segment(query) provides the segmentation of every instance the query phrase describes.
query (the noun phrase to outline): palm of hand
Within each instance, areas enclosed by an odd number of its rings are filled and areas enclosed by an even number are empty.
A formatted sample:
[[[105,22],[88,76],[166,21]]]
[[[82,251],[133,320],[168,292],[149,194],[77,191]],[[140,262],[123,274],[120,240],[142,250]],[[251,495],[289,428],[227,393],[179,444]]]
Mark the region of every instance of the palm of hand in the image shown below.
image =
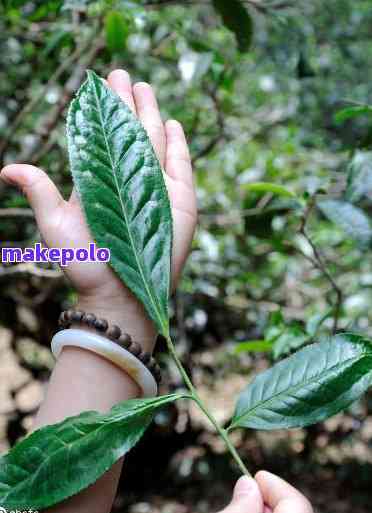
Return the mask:
[[[187,145],[181,125],[173,120],[163,124],[152,88],[147,84],[139,83],[132,88],[129,76],[125,71],[118,70],[111,73],[108,78],[108,84],[137,115],[147,131],[164,172],[164,176],[172,208],[173,222],[172,280],[173,288],[176,284],[185,262],[196,225],[196,202],[193,184],[191,163]],[[40,231],[49,247],[87,247],[92,240],[76,192],[73,191],[69,200],[65,201],[47,175],[42,171],[31,166],[14,165],[4,168],[2,175],[3,179],[22,188],[26,194],[34,210]],[[89,296],[101,295],[106,298],[113,298],[117,296],[128,295],[128,292],[109,266],[101,263],[77,263],[71,262],[66,269],[66,273],[79,294]]]

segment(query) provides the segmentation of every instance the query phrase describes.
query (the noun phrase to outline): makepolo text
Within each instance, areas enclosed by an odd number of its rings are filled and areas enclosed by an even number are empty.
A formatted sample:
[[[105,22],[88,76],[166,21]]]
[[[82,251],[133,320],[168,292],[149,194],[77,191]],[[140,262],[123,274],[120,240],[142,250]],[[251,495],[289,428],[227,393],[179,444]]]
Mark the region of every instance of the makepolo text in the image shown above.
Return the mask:
[[[90,243],[88,248],[49,248],[43,247],[41,243],[36,243],[34,247],[18,248],[14,247],[12,248],[6,247],[1,249],[1,262],[6,263],[35,262],[39,263],[46,262],[57,263],[64,267],[70,263],[75,261],[82,262],[108,262],[110,259],[110,250],[107,248],[97,248],[95,243]]]

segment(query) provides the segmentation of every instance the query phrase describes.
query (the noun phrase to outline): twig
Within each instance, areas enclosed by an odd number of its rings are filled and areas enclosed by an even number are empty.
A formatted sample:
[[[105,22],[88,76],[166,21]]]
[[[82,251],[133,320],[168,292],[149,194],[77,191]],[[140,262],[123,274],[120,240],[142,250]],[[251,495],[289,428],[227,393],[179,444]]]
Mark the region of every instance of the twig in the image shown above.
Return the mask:
[[[322,272],[323,275],[330,284],[336,295],[336,301],[334,307],[333,330],[332,328],[333,333],[336,333],[338,328],[338,324],[341,308],[343,301],[343,295],[342,291],[328,270],[326,262],[308,233],[307,234],[306,226],[309,216],[315,204],[315,197],[309,203],[301,222],[299,233],[303,236],[310,246],[312,250],[314,258],[306,256],[318,270]]]
[[[0,209],[0,217],[34,217],[34,213],[33,213],[32,209],[26,208],[4,208]]]
[[[225,132],[224,123],[224,116],[223,116],[219,105],[219,101],[217,96],[217,92],[218,84],[215,89],[210,94],[212,100],[214,104],[217,117],[218,133],[202,148],[192,157],[192,165],[194,166],[198,160],[204,157],[210,153],[224,137],[224,130]]]
[[[38,162],[39,156],[44,156],[47,146],[49,149],[49,139],[67,105],[80,85],[84,77],[86,68],[92,64],[104,46],[103,38],[99,37],[86,56],[76,67],[69,80],[66,82],[63,93],[58,103],[49,115],[42,120],[32,145],[26,148],[20,157],[20,161],[30,161],[34,164]]]
[[[53,83],[55,83],[68,68],[72,65],[74,61],[78,60],[84,53],[92,42],[93,38],[90,38],[84,45],[79,45],[71,55],[65,60],[61,64],[47,82],[40,92],[28,102],[15,118],[8,129],[3,139],[0,144],[0,162],[3,162],[7,148],[17,130],[27,116],[45,96],[47,91]]]

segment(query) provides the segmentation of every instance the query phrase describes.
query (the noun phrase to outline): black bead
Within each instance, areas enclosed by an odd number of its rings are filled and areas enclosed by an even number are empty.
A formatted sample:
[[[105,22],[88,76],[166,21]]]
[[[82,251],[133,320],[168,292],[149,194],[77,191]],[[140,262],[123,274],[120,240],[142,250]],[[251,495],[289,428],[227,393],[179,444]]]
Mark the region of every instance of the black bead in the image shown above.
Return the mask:
[[[77,311],[73,311],[73,312],[70,318],[71,322],[81,322],[82,319],[84,315],[84,312],[75,310]]]
[[[132,340],[130,336],[128,334],[124,333],[119,337],[118,342],[121,346],[125,348],[130,350],[130,348],[132,344]]]
[[[95,327],[94,326],[96,320],[96,316],[92,313],[87,313],[83,315],[82,321],[86,324],[91,327]]]
[[[70,309],[69,309],[65,311],[65,315],[66,321],[71,321],[72,319],[73,313],[74,315],[74,310]]]
[[[138,356],[141,352],[141,347],[138,342],[133,341],[130,345],[128,349],[134,356]]]
[[[104,319],[98,318],[100,319],[96,319],[94,323],[94,327],[99,331],[101,332],[105,332],[107,330],[108,326],[108,322]]]
[[[118,326],[114,325],[110,327],[109,327],[106,334],[111,340],[118,340],[121,335],[121,330]]]

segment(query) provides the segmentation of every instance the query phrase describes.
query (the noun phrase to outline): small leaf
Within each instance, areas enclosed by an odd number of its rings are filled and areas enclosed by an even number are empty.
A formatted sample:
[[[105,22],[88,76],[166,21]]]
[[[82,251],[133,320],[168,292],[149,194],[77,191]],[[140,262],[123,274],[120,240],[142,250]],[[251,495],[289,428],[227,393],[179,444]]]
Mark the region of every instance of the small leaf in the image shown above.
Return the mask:
[[[300,326],[295,324],[287,326],[284,330],[275,340],[273,346],[273,356],[275,360],[281,357],[286,355],[295,350],[298,349],[308,342],[309,342],[310,338],[308,334],[304,332]]]
[[[310,345],[278,363],[255,378],[239,396],[230,429],[241,427],[267,430],[304,427],[322,421],[344,409],[361,396],[370,387],[372,376],[372,345],[370,341],[354,334],[346,333],[335,336],[330,340]]]
[[[271,193],[279,196],[292,198],[296,199],[296,195],[294,193],[283,186],[274,183],[262,182],[257,182],[255,183],[249,183],[244,185],[244,189],[252,192],[265,193]]]
[[[140,399],[126,401],[116,406],[107,414],[90,411],[67,419],[58,424],[43,427],[21,441],[6,455],[0,458],[0,504],[7,509],[43,509],[54,505],[76,494],[93,483],[136,444],[150,423],[155,410],[184,396],[177,394],[150,399]]]
[[[93,72],[88,72],[88,80],[84,83],[70,108],[67,121],[67,131],[71,170],[87,221],[93,236],[99,246],[109,248],[111,253],[110,263],[121,279],[141,301],[163,335],[167,336],[169,331],[168,300],[170,285],[170,264],[172,240],[172,215],[161,168],[144,128],[130,110],[110,88]]]
[[[254,352],[267,352],[271,351],[273,345],[271,341],[265,340],[257,340],[253,341],[249,341],[238,343],[234,348],[234,353],[239,354],[245,352],[249,353]]]
[[[234,33],[237,40],[238,46],[240,52],[247,52],[251,47],[253,35],[253,21],[249,13],[240,0],[229,0],[227,3],[226,0],[212,0],[215,9],[221,16],[224,24],[228,29]]]
[[[111,11],[106,15],[105,22],[105,28],[107,45],[111,53],[117,53],[121,52],[125,49],[126,45],[126,41],[129,33],[127,23],[127,21],[122,13],[117,11]]]
[[[371,241],[372,233],[369,220],[365,213],[359,208],[346,201],[329,199],[318,203],[319,208],[326,217],[341,228],[349,237],[357,242],[362,249],[368,247]]]
[[[368,151],[356,151],[348,167],[347,187],[345,195],[346,200],[352,203],[360,201],[364,196],[372,200],[372,152]]]
[[[330,318],[333,312],[333,308],[329,308],[325,313],[319,313],[315,314],[309,318],[306,324],[306,330],[307,334],[311,337],[315,337],[320,327],[326,319]]]
[[[337,112],[334,117],[336,123],[340,123],[340,124],[347,120],[357,117],[362,116],[360,115],[372,114],[372,107],[368,105],[360,105],[362,106],[357,106],[347,107]]]

